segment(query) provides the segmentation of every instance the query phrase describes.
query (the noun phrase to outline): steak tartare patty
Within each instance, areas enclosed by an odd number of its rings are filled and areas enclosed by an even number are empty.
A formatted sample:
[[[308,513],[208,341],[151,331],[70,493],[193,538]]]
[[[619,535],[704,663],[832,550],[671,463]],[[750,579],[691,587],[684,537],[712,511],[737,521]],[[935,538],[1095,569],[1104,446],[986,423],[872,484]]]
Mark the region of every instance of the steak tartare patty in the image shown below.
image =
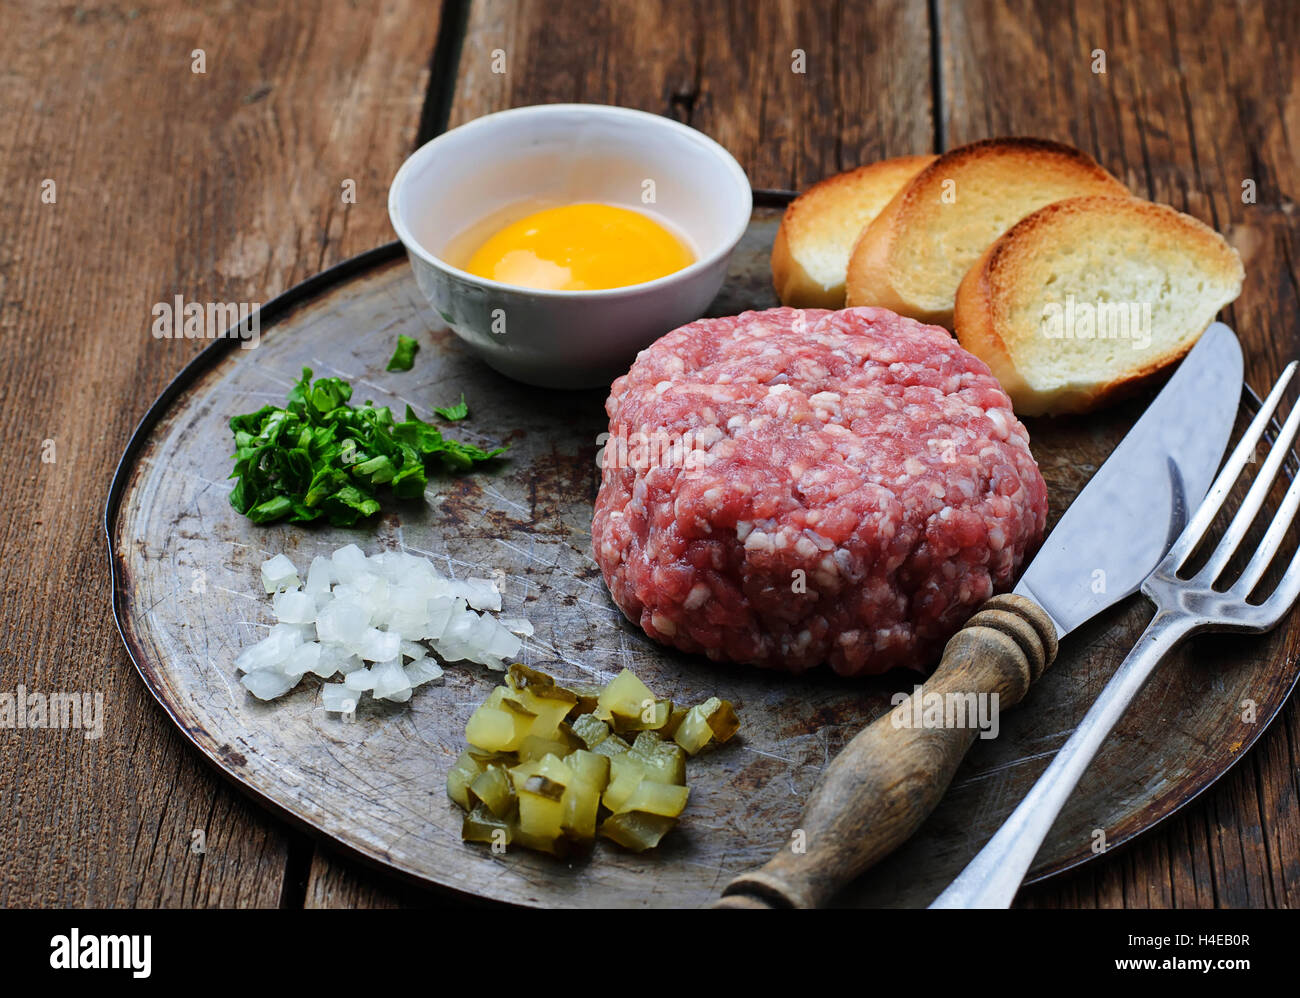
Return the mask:
[[[1046,525],[1046,488],[1007,395],[982,362],[962,349],[946,331],[874,307],[834,311],[781,308],[693,322],[664,336],[640,354],[628,373],[614,382],[607,405],[610,422],[592,528],[594,552],[616,604],[651,637],[689,653],[799,672],[824,662],[848,676],[927,666],[982,601],[1009,586]]]

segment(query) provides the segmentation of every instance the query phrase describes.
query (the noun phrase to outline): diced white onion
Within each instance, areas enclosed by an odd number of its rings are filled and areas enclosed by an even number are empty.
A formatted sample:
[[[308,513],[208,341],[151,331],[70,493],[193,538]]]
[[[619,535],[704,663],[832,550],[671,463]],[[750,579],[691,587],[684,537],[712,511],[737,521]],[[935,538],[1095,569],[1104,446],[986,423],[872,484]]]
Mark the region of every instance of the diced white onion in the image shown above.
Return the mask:
[[[308,671],[315,671],[319,663],[322,646],[315,642],[311,642],[295,647],[283,664],[282,671],[287,677],[300,677]]]
[[[345,678],[345,684],[348,688],[359,692],[373,690],[375,681],[373,669],[369,668],[363,668],[348,674]]]
[[[410,700],[414,689],[443,679],[442,661],[471,661],[499,671],[522,650],[521,636],[532,636],[534,627],[524,618],[497,618],[490,613],[501,610],[501,591],[495,582],[485,578],[451,579],[441,574],[429,560],[401,551],[385,551],[369,557],[354,543],[312,559],[304,585],[292,561],[282,553],[261,564],[260,577],[277,621],[262,639],[242,650],[234,662],[245,686],[257,698],[267,701],[285,695],[308,673],[327,680],[342,674],[344,681],[321,684],[321,704],[329,712],[351,714],[366,694],[398,704]]]
[[[313,596],[295,588],[274,594],[272,599],[273,611],[280,622],[297,624],[314,623],[316,618],[316,602]]]
[[[312,560],[309,568],[305,591],[312,594],[323,593],[329,593],[331,585],[338,580],[331,559],[318,556]]]
[[[325,710],[333,712],[347,712],[355,710],[360,698],[360,694],[340,683],[326,683],[321,686],[321,699]]]
[[[471,577],[464,583],[464,595],[467,601],[468,605],[476,609],[499,611],[501,607],[501,600],[500,593],[495,583],[491,580]]]
[[[371,670],[374,677],[373,695],[377,698],[393,699],[394,695],[410,690],[411,686],[407,679],[406,674],[400,664],[400,659],[395,658],[391,660],[377,664]]]
[[[262,700],[272,700],[285,694],[297,684],[297,678],[287,676],[279,671],[271,669],[264,669],[248,673],[242,678],[242,682],[252,694]]]
[[[297,571],[290,559],[283,554],[278,554],[261,565],[261,577],[264,588],[267,593],[273,593],[280,590],[299,587],[299,580]]]
[[[408,683],[413,689],[426,683],[438,680],[443,677],[443,668],[432,658],[422,657],[414,660],[407,664],[404,669]]]

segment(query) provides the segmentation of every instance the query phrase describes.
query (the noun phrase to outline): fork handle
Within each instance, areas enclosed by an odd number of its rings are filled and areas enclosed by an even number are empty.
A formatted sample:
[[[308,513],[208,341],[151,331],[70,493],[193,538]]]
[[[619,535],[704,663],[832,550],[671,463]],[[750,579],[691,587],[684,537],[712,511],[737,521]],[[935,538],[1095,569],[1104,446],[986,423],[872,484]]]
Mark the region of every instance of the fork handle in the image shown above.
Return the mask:
[[[1029,598],[1009,594],[991,598],[946,645],[940,665],[922,688],[857,734],[827,767],[809,798],[800,824],[785,847],[763,867],[742,875],[729,883],[716,907],[737,908],[815,907],[827,901],[838,889],[908,838],[935,807],[978,732],[975,719],[965,714],[962,727],[916,724],[915,702],[932,694],[997,695],[995,710],[1015,705],[1051,662],[1056,652],[1056,629],[1049,616]]]
[[[983,848],[930,907],[935,908],[1008,908],[1033,860],[1064,805],[1104,741],[1134,697],[1139,692],[1163,657],[1194,629],[1194,621],[1185,615],[1159,610],[1090,709],[1023,800]]]

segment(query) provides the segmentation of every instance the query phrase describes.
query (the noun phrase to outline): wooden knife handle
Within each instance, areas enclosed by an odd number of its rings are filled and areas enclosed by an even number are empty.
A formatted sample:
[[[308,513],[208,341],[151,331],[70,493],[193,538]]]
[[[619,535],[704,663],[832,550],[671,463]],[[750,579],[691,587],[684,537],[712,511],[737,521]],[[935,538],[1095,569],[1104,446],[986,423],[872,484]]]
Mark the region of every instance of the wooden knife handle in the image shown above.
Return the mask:
[[[834,893],[910,837],[938,803],[978,732],[973,715],[966,726],[915,726],[914,697],[922,696],[922,707],[936,702],[928,694],[997,694],[997,710],[1016,705],[1053,660],[1057,652],[1056,628],[1046,613],[1029,598],[1009,594],[992,597],[947,644],[938,668],[921,689],[857,734],[825,769],[808,800],[800,827],[792,833],[787,845],[763,867],[737,877],[726,887],[715,908],[812,908],[826,902]]]

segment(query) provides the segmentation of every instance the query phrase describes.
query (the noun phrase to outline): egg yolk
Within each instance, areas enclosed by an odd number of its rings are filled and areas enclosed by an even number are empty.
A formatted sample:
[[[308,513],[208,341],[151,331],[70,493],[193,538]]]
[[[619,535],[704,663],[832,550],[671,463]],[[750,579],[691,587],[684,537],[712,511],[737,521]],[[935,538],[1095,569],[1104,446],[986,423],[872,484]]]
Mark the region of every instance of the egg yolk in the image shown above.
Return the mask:
[[[465,268],[470,273],[506,284],[546,290],[592,290],[622,287],[654,280],[682,269],[694,261],[693,254],[680,238],[645,214],[630,209],[598,203],[581,203],[543,209],[506,226],[488,238],[471,256]]]

